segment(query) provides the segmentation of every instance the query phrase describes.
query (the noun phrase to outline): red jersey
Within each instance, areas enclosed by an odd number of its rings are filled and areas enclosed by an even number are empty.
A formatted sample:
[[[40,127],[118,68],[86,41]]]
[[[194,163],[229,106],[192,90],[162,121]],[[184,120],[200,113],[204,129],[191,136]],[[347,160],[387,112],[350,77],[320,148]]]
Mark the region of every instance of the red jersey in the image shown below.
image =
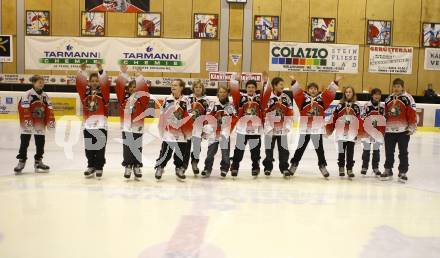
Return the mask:
[[[357,102],[346,102],[344,103],[340,103],[336,108],[333,113],[332,122],[326,126],[329,134],[333,133],[335,130],[335,141],[355,141],[357,137],[362,130],[361,109]]]
[[[384,103],[380,102],[376,104],[374,104],[370,101],[366,103],[361,111],[361,118],[363,121],[363,128],[361,136],[363,142],[372,143],[377,142],[384,143],[384,137],[386,121],[385,116],[385,107]]]
[[[264,134],[281,135],[285,135],[289,133],[292,126],[293,116],[294,115],[293,108],[293,103],[288,95],[284,93],[276,94],[272,92],[268,101],[267,106],[264,112],[266,115],[264,126]]]
[[[143,77],[141,76],[136,79],[136,88],[135,93],[131,94],[126,90],[127,80],[124,76],[119,76],[116,82],[116,93],[118,100],[119,104],[121,125],[124,132],[143,133],[144,125],[145,111],[148,107],[149,101],[149,97],[148,93],[149,89],[149,85],[145,81]]]
[[[217,99],[213,104],[207,111],[207,115],[215,117],[216,121],[215,139],[218,140],[221,135],[226,136],[224,137],[229,137],[236,124],[238,120],[237,113],[235,109],[233,104],[228,101],[222,102]],[[214,129],[212,128],[208,129],[204,127],[204,131],[209,131]],[[211,127],[208,123],[205,127]],[[209,134],[209,132],[206,133]]]
[[[302,89],[297,81],[292,81],[292,91],[293,97],[297,105],[300,112],[300,133],[307,134],[314,133],[323,134],[325,133],[324,120],[325,110],[330,106],[336,95],[336,91],[338,88],[336,82],[331,82],[325,91],[321,93],[314,97],[310,95]],[[314,121],[317,116],[321,120]]]
[[[76,78],[76,87],[82,104],[84,125],[85,129],[107,129],[108,105],[110,97],[110,82],[108,78],[104,72],[101,73],[100,78],[100,85],[96,88],[92,88],[88,83],[86,76],[81,72],[79,72]]]
[[[387,121],[386,126],[386,133],[399,133],[407,131],[415,132],[417,125],[417,121],[416,104],[412,96],[405,92],[399,95],[391,94],[385,101],[385,116]]]
[[[49,96],[44,92],[37,93],[33,87],[32,89],[26,91],[24,95],[20,100],[18,104],[18,109],[20,121],[21,131],[22,134],[30,134],[45,135],[46,128],[53,129],[55,128],[55,119],[51,102]]]

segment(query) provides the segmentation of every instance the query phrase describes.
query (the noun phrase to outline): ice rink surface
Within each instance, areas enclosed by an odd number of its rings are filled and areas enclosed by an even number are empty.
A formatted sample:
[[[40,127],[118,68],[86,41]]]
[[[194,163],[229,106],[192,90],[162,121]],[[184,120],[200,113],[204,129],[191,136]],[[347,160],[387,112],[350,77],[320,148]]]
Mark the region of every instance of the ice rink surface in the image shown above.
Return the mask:
[[[217,258],[268,258],[321,257],[400,258],[413,257],[440,258],[440,134],[419,132],[411,138],[409,150],[410,163],[409,180],[405,185],[395,181],[382,182],[373,177],[370,170],[367,177],[360,177],[361,144],[356,145],[355,180],[341,179],[337,176],[336,149],[332,138],[326,138],[324,143],[331,180],[324,180],[318,171],[316,154],[310,145],[293,179],[285,180],[275,168],[270,179],[262,175],[256,180],[250,176],[250,154],[246,152],[237,181],[219,178],[219,155],[216,156],[214,173],[209,179],[194,178],[188,170],[186,183],[177,182],[171,160],[161,183],[154,180],[153,164],[159,153],[160,143],[157,137],[156,125],[150,124],[144,136],[144,178],[139,182],[123,180],[121,134],[116,123],[111,124],[106,154],[107,162],[102,180],[86,179],[81,175],[86,166],[82,134],[79,128],[70,129],[75,143],[71,153],[62,147],[62,137],[55,137],[54,133],[47,135],[44,162],[52,167],[49,174],[33,174],[33,157],[35,149],[32,139],[28,154],[28,162],[23,175],[13,175],[19,144],[19,126],[16,120],[0,120],[0,153],[0,258],[100,258],[155,257],[178,258],[182,257]],[[200,166],[202,170],[207,147],[204,141]],[[381,167],[383,171],[384,152],[382,148]],[[295,148],[296,139],[292,138],[291,150]]]

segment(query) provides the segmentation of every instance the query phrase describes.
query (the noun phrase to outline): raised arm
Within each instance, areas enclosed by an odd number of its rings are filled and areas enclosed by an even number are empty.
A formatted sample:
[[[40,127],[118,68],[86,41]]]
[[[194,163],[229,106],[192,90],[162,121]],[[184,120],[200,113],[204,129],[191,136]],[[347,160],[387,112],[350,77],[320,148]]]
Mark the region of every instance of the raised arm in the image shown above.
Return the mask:
[[[296,79],[294,75],[292,74],[293,75],[289,75],[289,77],[291,80],[291,87],[292,95],[293,99],[298,107],[300,108],[304,102],[305,98],[304,90],[301,88],[299,83]]]
[[[338,86],[339,82],[344,78],[342,76],[338,75],[335,80],[330,83],[327,88],[322,94],[322,97],[324,105],[324,109],[326,109],[330,106],[336,95],[336,91],[340,88]]]

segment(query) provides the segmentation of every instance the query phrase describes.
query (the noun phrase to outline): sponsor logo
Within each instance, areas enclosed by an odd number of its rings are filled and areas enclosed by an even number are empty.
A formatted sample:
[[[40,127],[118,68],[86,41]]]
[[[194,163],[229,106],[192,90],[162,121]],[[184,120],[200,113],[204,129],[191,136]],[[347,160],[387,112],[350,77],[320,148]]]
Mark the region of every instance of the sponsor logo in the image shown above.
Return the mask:
[[[144,52],[126,52],[122,53],[123,58],[119,60],[119,64],[123,65],[136,66],[167,66],[180,67],[186,65],[182,60],[181,54],[174,53],[154,52],[154,48],[150,46],[147,46]]]
[[[100,53],[92,51],[74,51],[74,47],[70,43],[65,47],[65,51],[43,51],[45,57],[39,59],[39,62],[43,64],[81,64],[85,63],[88,64],[92,64],[103,63],[103,61],[100,57]]]

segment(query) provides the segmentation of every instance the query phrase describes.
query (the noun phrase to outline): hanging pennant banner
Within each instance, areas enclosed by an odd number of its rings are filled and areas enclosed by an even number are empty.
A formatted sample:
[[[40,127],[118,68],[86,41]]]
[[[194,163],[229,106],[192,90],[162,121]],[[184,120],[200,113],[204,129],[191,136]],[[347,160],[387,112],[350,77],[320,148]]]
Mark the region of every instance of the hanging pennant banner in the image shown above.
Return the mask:
[[[240,59],[241,59],[241,55],[239,54],[231,54],[230,57],[233,64],[233,65],[237,65]]]
[[[186,73],[200,73],[200,57],[201,41],[197,39],[129,38],[113,38],[109,37],[103,38],[71,37],[26,37],[25,44],[25,63],[26,69],[47,70],[78,70],[81,63],[86,63],[89,65],[93,65],[97,63],[104,63],[106,71],[119,71],[121,64],[128,65],[130,70],[141,69],[145,72]]]
[[[282,42],[275,42],[270,42],[269,55],[269,71],[296,72],[318,72],[341,73],[358,73],[358,65],[359,45],[328,44],[306,43]]]
[[[369,72],[374,73],[402,74],[412,74],[413,47],[398,47],[376,46],[370,46],[369,67]]]
[[[87,11],[96,12],[113,12],[134,13],[143,13],[149,11],[150,1],[148,0],[85,0],[85,7]]]
[[[440,70],[440,49],[432,48],[425,48],[425,58],[424,69],[427,70]]]

